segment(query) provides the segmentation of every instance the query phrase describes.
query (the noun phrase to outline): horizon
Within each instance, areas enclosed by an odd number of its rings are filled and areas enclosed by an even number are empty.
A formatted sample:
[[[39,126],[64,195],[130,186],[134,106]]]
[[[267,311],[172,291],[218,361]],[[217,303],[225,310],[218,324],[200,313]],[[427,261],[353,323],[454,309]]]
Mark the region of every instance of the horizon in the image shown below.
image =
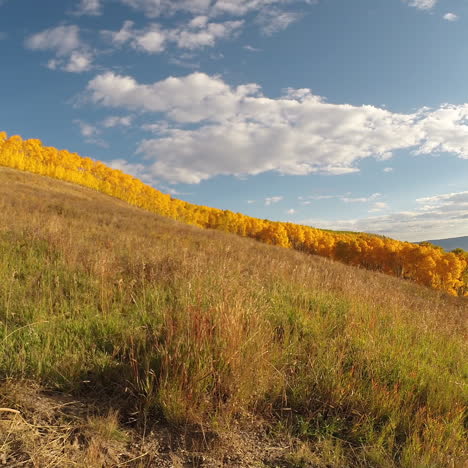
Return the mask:
[[[377,2],[370,0],[345,1],[231,0],[88,0],[56,2],[45,0],[39,10],[32,0],[0,1],[0,43],[4,51],[2,101],[1,130],[27,138],[39,138],[45,145],[63,148],[96,159],[132,175],[166,193],[195,204],[244,213],[249,216],[328,229],[367,232],[415,242],[463,237],[468,233],[468,131],[467,66],[462,59],[468,50],[465,38],[468,7],[455,0],[420,0]],[[35,15],[23,15],[26,8],[35,9]]]

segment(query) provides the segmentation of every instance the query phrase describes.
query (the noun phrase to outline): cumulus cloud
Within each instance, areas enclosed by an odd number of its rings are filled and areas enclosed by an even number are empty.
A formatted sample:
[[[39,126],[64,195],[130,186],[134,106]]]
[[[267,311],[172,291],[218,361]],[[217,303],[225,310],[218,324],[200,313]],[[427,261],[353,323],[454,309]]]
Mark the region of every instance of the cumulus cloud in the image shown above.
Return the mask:
[[[433,8],[436,4],[438,0],[405,0],[409,5],[409,6],[424,10],[429,10]]]
[[[204,47],[211,47],[215,45],[215,41],[219,39],[225,39],[234,35],[243,25],[243,21],[227,21],[223,23],[218,23],[208,22],[208,18],[204,16],[198,16],[189,23],[188,28],[180,28],[173,31],[170,34],[171,39],[176,43],[178,47],[192,50]]]
[[[86,137],[91,137],[96,135],[100,132],[99,131],[96,127],[83,121],[79,120],[75,120],[74,123],[75,123],[79,126],[81,134]]]
[[[107,164],[112,168],[119,170],[127,174],[130,174],[145,182],[149,183],[153,183],[155,181],[150,177],[148,175],[146,169],[144,165],[139,163],[130,163],[123,159],[114,159]]]
[[[385,210],[389,208],[388,204],[385,202],[375,202],[372,207],[369,211],[371,213],[375,212],[379,212]]]
[[[106,128],[111,128],[121,126],[128,127],[132,124],[133,118],[133,116],[110,116],[105,119],[102,123],[102,125]]]
[[[271,197],[266,197],[264,200],[264,202],[265,206],[269,206],[273,204],[275,204],[283,200],[285,198],[282,196],[273,196]]]
[[[458,15],[448,12],[450,13],[446,13],[443,17],[443,19],[448,20],[446,21],[452,22],[457,21],[459,19]]]
[[[369,203],[374,201],[382,197],[382,194],[378,193],[374,193],[368,196],[360,197],[352,197],[350,192],[344,195],[319,195],[303,196],[299,196],[298,199],[304,205],[309,205],[313,201],[329,200],[332,199],[339,200],[345,203]],[[378,203],[374,203],[374,206],[385,205],[381,202],[376,202]]]
[[[135,29],[133,21],[126,21],[121,29],[115,32],[106,30],[103,34],[115,45],[120,46],[128,43],[132,48],[149,53],[161,53],[166,49],[167,45],[172,43],[179,48],[191,50],[214,46],[217,40],[226,39],[233,36],[243,26],[243,21],[229,21],[218,23],[208,21],[208,17],[204,16],[197,16],[185,25],[174,29],[167,29],[163,28],[158,24],[152,24],[143,29]]]
[[[250,45],[245,45],[243,48],[248,51],[251,52],[260,52],[261,50],[261,49],[254,47]]]
[[[85,138],[85,142],[90,144],[94,144],[100,146],[107,149],[109,145],[103,140],[99,136],[100,132],[99,128],[84,121],[80,120],[74,120],[74,122],[79,128],[81,135]]]
[[[286,28],[301,17],[301,14],[294,11],[286,11],[285,7],[291,5],[297,6],[299,4],[303,5],[316,3],[316,0],[119,0],[124,4],[144,12],[147,17],[154,18],[173,15],[176,13],[182,13],[213,18],[224,16],[237,17],[243,17],[251,13],[257,13],[257,22],[265,34],[270,35]]]
[[[186,58],[180,57],[171,57],[169,60],[170,63],[186,69],[190,69],[194,70],[200,68],[200,63],[197,63]]]
[[[299,195],[298,200],[305,202],[307,201],[308,202],[311,200],[321,200],[330,199],[339,198],[342,196],[334,195],[312,195],[310,196],[300,196]]]
[[[67,63],[63,65],[63,70],[69,72],[78,73],[90,70],[92,66],[93,57],[89,51],[84,50],[80,51],[73,51],[70,56]]]
[[[78,26],[74,25],[64,25],[53,28],[47,29],[31,36],[25,40],[25,46],[29,49],[43,51],[53,51],[56,57],[48,61],[47,67],[51,69],[60,69],[64,71],[77,73],[90,70],[92,66],[93,56],[89,48],[80,38],[80,30]]]
[[[237,112],[237,108],[241,100],[258,89],[257,85],[248,85],[240,86],[233,90],[220,77],[212,77],[202,73],[193,73],[182,78],[172,77],[149,85],[139,84],[133,77],[118,75],[111,72],[107,72],[96,77],[88,83],[88,90],[89,96],[92,101],[107,107],[131,109],[157,113],[167,113],[168,117],[176,122],[193,123],[209,120],[214,121],[227,119]]]
[[[264,9],[293,3],[293,0],[120,0],[125,4],[129,6],[142,11],[149,17],[158,17],[164,15],[171,15],[180,12],[203,15],[214,16],[222,15],[243,16],[250,12]],[[310,0],[300,0],[301,3],[314,3]]]
[[[429,197],[425,197],[417,199],[416,201],[424,206],[424,209],[438,209],[451,210],[468,209],[468,191],[462,191],[464,192],[459,192],[437,195]]]
[[[391,167],[385,167],[383,170],[383,172],[388,173],[392,172],[395,170]]]
[[[29,49],[36,50],[53,50],[60,56],[65,56],[82,47],[82,43],[79,37],[79,27],[75,25],[70,25],[66,26],[60,26],[53,28],[47,29],[39,33],[33,35],[26,39],[25,44]]]
[[[242,176],[274,171],[285,174],[303,175],[317,172],[337,175],[358,171],[357,163],[364,158],[387,159],[390,152],[402,149],[411,149],[414,154],[430,154],[436,152],[450,152],[468,160],[468,104],[456,106],[444,105],[437,109],[423,108],[411,114],[394,113],[389,110],[367,105],[361,106],[329,103],[307,89],[286,90],[284,95],[275,99],[264,96],[259,86],[253,83],[231,87],[219,77],[197,72],[181,77],[173,77],[151,84],[141,84],[131,77],[108,72],[97,76],[89,82],[87,89],[88,99],[101,106],[139,111],[157,115],[167,122],[163,134],[140,142],[138,150],[148,161],[148,172],[173,182],[195,183],[223,174]]]
[[[139,10],[143,11],[148,17],[157,17],[162,15],[173,14],[179,11],[193,13],[205,13],[211,9],[212,4],[212,0],[121,0],[122,3]]]
[[[293,23],[297,21],[302,18],[301,14],[294,12],[281,11],[281,10],[274,8],[265,10],[260,13],[257,18],[257,22],[260,26],[261,31],[268,36],[272,35],[289,27]]]
[[[81,0],[76,12],[76,14],[80,15],[84,15],[97,16],[101,14],[101,0]]]
[[[375,193],[367,197],[354,197],[356,198],[350,197],[340,197],[341,200],[346,203],[367,203],[376,199],[377,199],[382,196],[381,195],[380,193]]]
[[[420,118],[418,126],[423,133],[424,137],[419,147],[415,150],[415,154],[429,154],[437,152],[444,152],[453,153],[465,159],[468,159],[468,104],[458,105],[451,105],[445,104],[438,109],[432,110],[424,109],[419,112]]]

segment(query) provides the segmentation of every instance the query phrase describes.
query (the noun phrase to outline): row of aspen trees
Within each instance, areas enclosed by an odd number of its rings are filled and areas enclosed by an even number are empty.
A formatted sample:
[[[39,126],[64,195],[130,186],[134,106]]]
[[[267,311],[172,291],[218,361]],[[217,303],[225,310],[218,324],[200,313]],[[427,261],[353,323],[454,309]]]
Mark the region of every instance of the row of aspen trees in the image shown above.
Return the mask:
[[[331,232],[291,223],[275,222],[250,217],[239,213],[191,204],[171,197],[118,170],[113,169],[100,162],[67,151],[43,146],[39,139],[24,140],[19,136],[7,137],[6,133],[0,131],[0,165],[47,176],[81,185],[112,196],[149,211],[187,223],[206,228],[221,230],[252,238],[262,242],[322,256],[348,264],[411,280],[423,285],[448,292],[453,295],[468,296],[468,253],[460,250],[450,253],[430,244],[413,244],[375,235],[360,233]]]

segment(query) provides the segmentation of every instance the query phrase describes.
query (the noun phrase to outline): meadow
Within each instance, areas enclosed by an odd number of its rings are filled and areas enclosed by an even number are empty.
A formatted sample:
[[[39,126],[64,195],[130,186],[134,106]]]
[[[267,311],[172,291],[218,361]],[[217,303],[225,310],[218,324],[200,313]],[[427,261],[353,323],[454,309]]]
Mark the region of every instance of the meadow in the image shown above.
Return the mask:
[[[310,226],[251,217],[240,213],[189,203],[166,194],[132,176],[102,163],[66,150],[44,146],[40,140],[34,139],[23,140],[18,134],[8,137],[5,132],[0,132],[0,165],[50,177],[87,187],[122,200],[133,206],[191,225],[227,232],[254,239],[270,245],[275,245],[329,258],[349,265],[361,267],[405,279],[459,296],[468,296],[468,253],[460,249],[448,252],[427,242],[416,244],[367,233],[343,232],[318,229]]]
[[[37,175],[0,167],[0,407],[0,462],[10,466],[60,467],[77,466],[106,466],[409,467],[462,467],[466,461],[467,344],[466,337],[467,299],[379,273],[226,233],[187,225],[140,209],[90,189]],[[245,454],[242,440],[253,449]],[[265,452],[268,445],[275,448],[273,455]]]

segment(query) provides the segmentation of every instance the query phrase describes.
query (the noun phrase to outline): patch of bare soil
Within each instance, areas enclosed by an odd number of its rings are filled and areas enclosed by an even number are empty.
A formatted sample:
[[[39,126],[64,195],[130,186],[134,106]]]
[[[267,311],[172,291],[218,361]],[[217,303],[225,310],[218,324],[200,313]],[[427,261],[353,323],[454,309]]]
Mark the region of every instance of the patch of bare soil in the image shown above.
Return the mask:
[[[265,426],[255,421],[240,423],[226,431],[215,433],[198,428],[176,430],[161,423],[155,423],[144,430],[132,427],[130,416],[121,416],[117,410],[107,408],[103,411],[103,405],[85,400],[80,401],[67,394],[44,391],[32,382],[16,382],[8,381],[0,385],[0,466],[10,467],[59,468],[77,467],[90,468],[125,467],[183,468],[214,467],[245,468],[249,467],[282,468],[307,465],[298,465],[290,463],[290,454],[295,451],[295,443],[290,440],[279,440],[267,432]]]

